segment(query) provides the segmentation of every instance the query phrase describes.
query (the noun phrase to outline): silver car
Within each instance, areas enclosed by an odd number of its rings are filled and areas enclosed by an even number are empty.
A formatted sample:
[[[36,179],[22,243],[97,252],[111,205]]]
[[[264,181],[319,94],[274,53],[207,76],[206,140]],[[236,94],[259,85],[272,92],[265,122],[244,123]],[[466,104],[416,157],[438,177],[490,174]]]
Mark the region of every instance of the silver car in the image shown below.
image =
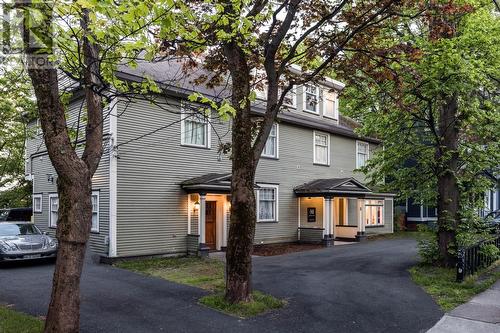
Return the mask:
[[[0,262],[4,261],[33,259],[48,258],[52,258],[56,256],[58,245],[56,240],[40,231],[33,223],[27,222],[0,222]]]

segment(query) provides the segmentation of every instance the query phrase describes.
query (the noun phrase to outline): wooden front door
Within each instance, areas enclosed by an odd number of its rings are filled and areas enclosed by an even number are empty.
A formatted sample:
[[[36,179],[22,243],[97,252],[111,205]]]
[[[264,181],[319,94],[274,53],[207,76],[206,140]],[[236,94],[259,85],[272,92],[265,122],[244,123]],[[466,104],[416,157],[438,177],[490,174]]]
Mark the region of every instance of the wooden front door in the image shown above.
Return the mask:
[[[216,201],[206,201],[206,218],[205,239],[206,245],[211,249],[216,250]]]

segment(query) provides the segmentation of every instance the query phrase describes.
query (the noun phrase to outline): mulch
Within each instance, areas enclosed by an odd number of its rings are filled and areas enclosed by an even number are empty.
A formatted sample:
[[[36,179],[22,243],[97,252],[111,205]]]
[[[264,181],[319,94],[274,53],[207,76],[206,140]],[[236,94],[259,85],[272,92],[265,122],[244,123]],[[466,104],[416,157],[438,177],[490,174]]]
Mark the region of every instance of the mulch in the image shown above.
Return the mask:
[[[310,244],[288,243],[282,243],[280,244],[275,244],[255,245],[253,251],[253,255],[260,256],[273,256],[285,254],[289,253],[305,251],[323,248],[324,246],[321,244]]]

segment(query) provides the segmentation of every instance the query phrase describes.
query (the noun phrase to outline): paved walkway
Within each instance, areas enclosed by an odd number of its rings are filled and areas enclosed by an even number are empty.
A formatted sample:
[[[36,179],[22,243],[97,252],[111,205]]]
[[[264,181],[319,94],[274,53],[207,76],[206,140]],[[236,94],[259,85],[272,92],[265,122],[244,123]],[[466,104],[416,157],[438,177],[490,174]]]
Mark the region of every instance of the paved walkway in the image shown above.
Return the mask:
[[[444,315],[430,296],[412,282],[407,269],[417,262],[416,241],[408,239],[371,241],[349,246],[338,246],[271,257],[254,258],[253,280],[255,288],[288,301],[288,306],[278,311],[244,320],[217,312],[198,304],[197,300],[207,293],[202,290],[104,265],[97,265],[87,261],[83,271],[81,290],[81,333],[106,333],[195,332],[280,333],[325,332],[416,333],[425,332]],[[21,264],[0,268],[0,303],[13,304],[14,309],[34,315],[45,315],[50,296],[53,264]]]
[[[473,298],[468,302],[456,308],[447,314],[432,328],[427,333],[472,333],[477,332],[500,333],[500,281],[497,281],[491,288]]]

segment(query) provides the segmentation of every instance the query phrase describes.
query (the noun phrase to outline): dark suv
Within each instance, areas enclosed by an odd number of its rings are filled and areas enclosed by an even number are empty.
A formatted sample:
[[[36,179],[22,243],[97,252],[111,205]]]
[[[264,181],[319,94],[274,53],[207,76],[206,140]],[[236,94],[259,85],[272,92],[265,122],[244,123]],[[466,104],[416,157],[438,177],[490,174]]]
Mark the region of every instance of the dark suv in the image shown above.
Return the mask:
[[[26,208],[16,208],[0,209],[0,221],[22,221],[27,222],[31,221],[32,212],[32,208],[28,207],[24,207]]]

